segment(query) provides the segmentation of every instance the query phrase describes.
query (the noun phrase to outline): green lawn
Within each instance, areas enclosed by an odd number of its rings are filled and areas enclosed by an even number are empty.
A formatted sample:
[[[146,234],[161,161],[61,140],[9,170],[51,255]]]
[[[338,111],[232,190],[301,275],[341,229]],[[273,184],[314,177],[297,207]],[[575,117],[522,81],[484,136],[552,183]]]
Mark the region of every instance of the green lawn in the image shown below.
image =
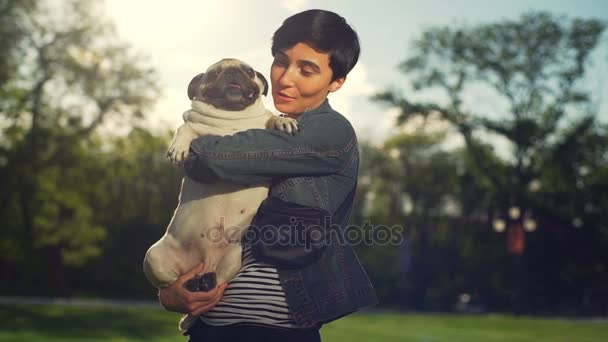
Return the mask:
[[[517,318],[501,315],[472,315],[398,314],[356,314],[324,326],[321,331],[324,341],[418,341],[422,342],[441,341],[507,341],[511,342],[524,341],[562,341],[566,342],[593,341],[608,341],[608,323],[528,318]],[[176,326],[180,316],[157,309],[106,309],[59,306],[22,305],[16,306],[0,305],[0,341],[54,341],[58,342],[81,341],[185,341],[185,337],[181,336],[177,330]]]

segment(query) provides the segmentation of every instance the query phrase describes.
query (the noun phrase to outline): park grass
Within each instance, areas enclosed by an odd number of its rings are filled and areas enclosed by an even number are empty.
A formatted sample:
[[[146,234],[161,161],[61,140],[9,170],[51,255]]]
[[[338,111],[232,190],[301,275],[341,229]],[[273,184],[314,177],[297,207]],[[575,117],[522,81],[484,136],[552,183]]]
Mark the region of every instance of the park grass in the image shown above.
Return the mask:
[[[358,313],[344,318],[324,326],[321,331],[324,342],[353,341],[400,341],[409,342],[468,341],[507,341],[511,342],[538,341],[608,341],[608,323],[523,317],[517,318],[506,315],[466,315],[375,313]],[[23,341],[57,342],[90,341],[132,342],[137,341],[183,341],[187,339],[176,330],[180,315],[153,308],[88,308],[54,305],[0,305],[0,341],[18,342]]]

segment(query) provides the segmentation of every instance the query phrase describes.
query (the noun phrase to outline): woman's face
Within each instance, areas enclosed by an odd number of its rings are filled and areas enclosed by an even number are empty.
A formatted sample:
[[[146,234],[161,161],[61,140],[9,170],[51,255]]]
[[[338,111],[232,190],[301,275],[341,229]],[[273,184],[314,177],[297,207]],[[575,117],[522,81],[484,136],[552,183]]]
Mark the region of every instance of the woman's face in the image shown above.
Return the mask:
[[[342,78],[331,81],[333,73],[329,65],[329,53],[319,52],[306,43],[298,43],[291,48],[275,54],[270,76],[271,80],[273,101],[277,110],[292,117],[297,117],[308,109],[314,109],[321,105],[329,92],[338,90],[346,78]]]

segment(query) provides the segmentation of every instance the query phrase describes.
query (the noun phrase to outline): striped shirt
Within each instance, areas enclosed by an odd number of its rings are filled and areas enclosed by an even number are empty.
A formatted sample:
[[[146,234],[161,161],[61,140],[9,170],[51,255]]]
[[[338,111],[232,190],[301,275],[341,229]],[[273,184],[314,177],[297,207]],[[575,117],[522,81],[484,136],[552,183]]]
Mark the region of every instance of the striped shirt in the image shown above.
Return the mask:
[[[199,316],[206,324],[218,326],[241,323],[287,328],[293,328],[297,327],[290,313],[276,268],[272,265],[255,260],[248,245],[243,248],[241,271],[229,283],[219,303],[211,310]]]

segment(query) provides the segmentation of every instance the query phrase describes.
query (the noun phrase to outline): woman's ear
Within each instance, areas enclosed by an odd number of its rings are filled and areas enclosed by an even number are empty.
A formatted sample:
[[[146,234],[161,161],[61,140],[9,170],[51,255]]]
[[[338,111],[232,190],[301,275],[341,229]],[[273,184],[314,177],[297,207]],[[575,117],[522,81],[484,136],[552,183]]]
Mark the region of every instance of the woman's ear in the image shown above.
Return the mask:
[[[329,88],[329,92],[334,92],[340,89],[341,87],[344,83],[346,79],[346,77],[341,77],[343,78],[339,78],[331,82]]]

